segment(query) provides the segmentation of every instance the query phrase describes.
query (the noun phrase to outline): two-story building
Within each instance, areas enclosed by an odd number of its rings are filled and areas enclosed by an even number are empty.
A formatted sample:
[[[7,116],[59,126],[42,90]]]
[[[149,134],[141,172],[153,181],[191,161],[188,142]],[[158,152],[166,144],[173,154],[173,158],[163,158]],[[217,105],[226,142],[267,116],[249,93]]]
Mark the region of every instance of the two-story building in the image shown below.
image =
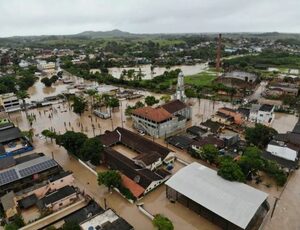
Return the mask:
[[[156,137],[156,138],[169,136],[174,133],[178,131],[183,130],[186,126],[187,121],[191,118],[191,111],[190,107],[186,105],[186,104],[179,100],[175,100],[170,102],[156,108],[148,107],[138,108],[132,112],[133,125],[136,129],[141,130],[148,134],[148,135]]]

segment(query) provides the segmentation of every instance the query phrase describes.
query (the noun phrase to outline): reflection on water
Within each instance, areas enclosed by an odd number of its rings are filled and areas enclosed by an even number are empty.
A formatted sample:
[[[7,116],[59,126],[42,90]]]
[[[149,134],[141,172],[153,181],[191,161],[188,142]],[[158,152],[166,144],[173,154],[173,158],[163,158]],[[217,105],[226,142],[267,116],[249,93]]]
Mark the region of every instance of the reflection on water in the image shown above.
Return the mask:
[[[112,68],[109,68],[109,73],[116,78],[120,78],[120,76],[123,70],[126,69],[124,70],[134,69],[135,71],[139,71],[140,68],[142,72],[145,76],[144,75],[143,79],[151,79],[156,76],[161,75],[166,71],[173,70],[180,68],[183,71],[184,75],[191,75],[196,74],[204,70],[207,66],[206,64],[187,65],[183,65],[173,66],[169,69],[168,69],[164,67],[155,67],[153,71],[155,73],[151,73],[151,65],[150,64],[146,65],[141,65],[138,67],[120,68],[116,67]]]

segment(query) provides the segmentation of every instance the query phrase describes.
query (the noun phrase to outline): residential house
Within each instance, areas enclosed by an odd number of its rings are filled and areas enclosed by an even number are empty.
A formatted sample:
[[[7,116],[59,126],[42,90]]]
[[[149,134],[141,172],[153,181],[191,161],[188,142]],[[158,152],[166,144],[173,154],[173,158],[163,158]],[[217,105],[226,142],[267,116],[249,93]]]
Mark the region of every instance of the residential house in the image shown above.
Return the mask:
[[[232,109],[225,107],[218,109],[218,113],[219,112],[232,117],[234,118],[234,123],[238,125],[244,124],[243,123],[245,119],[244,118],[244,117],[243,113],[241,113],[237,110]]]
[[[39,201],[40,203],[37,205],[42,209],[47,209],[52,211],[56,211],[71,204],[75,201],[77,200],[78,196],[76,189],[73,187],[68,185],[66,186],[65,186],[48,194]]]
[[[224,125],[229,125],[233,124],[234,120],[234,117],[231,116],[221,112],[217,112],[217,113],[211,116],[211,120],[214,122],[216,122],[220,123]]]
[[[255,104],[253,105],[252,105],[249,116],[249,120],[252,122],[263,124],[267,126],[271,125],[275,117],[274,111],[275,107],[272,105],[265,104],[261,105],[257,105]]]
[[[117,215],[112,209],[108,209],[101,213],[91,217],[82,223],[80,223],[80,228],[83,230],[99,229],[108,230],[133,230],[134,228],[126,221],[122,218]]]
[[[61,171],[61,167],[57,163],[56,161],[46,156],[39,156],[35,158],[31,159],[30,157],[24,156],[21,162],[10,168],[0,171],[0,195],[2,195],[9,191],[13,191],[16,192],[34,185],[35,184],[45,180],[53,175],[57,175]]]

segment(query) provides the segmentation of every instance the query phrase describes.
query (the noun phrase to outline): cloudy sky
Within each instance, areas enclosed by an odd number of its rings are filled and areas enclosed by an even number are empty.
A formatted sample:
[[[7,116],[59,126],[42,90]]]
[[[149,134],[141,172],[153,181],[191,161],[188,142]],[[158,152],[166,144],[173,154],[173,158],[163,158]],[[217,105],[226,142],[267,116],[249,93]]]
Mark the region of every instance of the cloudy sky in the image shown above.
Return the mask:
[[[167,33],[190,32],[271,32],[275,31],[300,33],[300,0],[0,0],[0,37],[20,35],[63,34],[73,34],[88,30],[101,31],[116,29],[137,33]]]

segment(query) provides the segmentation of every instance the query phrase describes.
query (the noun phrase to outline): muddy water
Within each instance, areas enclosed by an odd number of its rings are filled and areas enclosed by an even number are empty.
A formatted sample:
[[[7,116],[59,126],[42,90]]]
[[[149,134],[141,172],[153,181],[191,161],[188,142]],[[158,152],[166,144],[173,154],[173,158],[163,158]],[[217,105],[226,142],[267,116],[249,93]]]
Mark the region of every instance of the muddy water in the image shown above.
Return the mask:
[[[292,115],[281,113],[275,113],[275,119],[272,124],[272,127],[278,131],[280,133],[285,133],[289,131],[292,131],[295,125],[298,121],[299,118],[294,115]]]
[[[52,144],[50,140],[41,140],[37,137],[34,137],[35,152],[43,152],[52,157],[52,152],[55,159],[64,169],[73,171],[78,186],[93,197],[104,207],[104,198],[107,198],[107,205],[112,208],[129,222],[137,229],[153,229],[151,221],[142,214],[140,212],[134,204],[130,204],[119,195],[114,192],[110,194],[104,186],[98,186],[96,176],[84,167],[76,160],[69,156],[63,148]],[[31,109],[29,113],[33,113],[37,116],[37,120],[33,123],[33,127],[36,133],[40,133],[44,129],[52,127],[60,133],[73,128],[76,132],[81,130],[77,123],[83,123],[84,130],[89,136],[93,136],[93,132],[91,128],[91,124],[100,124],[103,129],[111,129],[111,121],[97,119],[88,112],[84,113],[81,117],[68,110],[67,103],[63,106],[54,106],[52,110],[48,109]],[[144,201],[146,209],[147,207],[153,214],[162,213],[166,215],[174,221],[175,229],[199,229],[199,226],[203,226],[203,229],[216,229],[216,227],[203,218],[197,215],[180,204],[172,204],[165,198],[165,187],[163,186],[157,190],[149,194]],[[25,130],[29,128],[24,113],[14,113],[11,117],[14,122],[16,122],[21,129]],[[120,111],[113,113],[113,122],[120,125]],[[124,126],[130,128],[132,123],[126,119]],[[101,132],[98,128],[94,131],[98,134]],[[126,103],[135,104],[134,100],[130,102],[124,101]],[[105,170],[100,167],[96,170],[100,171]],[[53,112],[53,118],[48,118]]]
[[[104,198],[107,198],[107,205],[112,208],[123,217],[137,229],[153,229],[151,221],[141,214],[135,205],[129,203],[116,193],[108,193],[107,189],[103,186],[98,186],[96,176],[80,164],[77,160],[70,158],[64,149],[52,144],[50,140],[41,140],[37,137],[34,137],[35,152],[43,152],[49,156],[53,155],[55,159],[64,169],[73,171],[78,186],[93,197],[104,207]],[[68,130],[80,131],[85,133],[90,137],[103,133],[106,130],[111,130],[118,126],[124,126],[125,128],[132,129],[132,121],[124,116],[124,111],[127,105],[132,105],[143,99],[130,100],[121,101],[121,109],[112,113],[112,119],[104,120],[95,117],[90,111],[86,111],[82,116],[78,116],[71,111],[67,103],[63,105],[55,105],[52,109],[48,108],[44,108],[31,110],[28,112],[35,114],[37,119],[33,124],[34,134],[39,134],[45,129],[53,128],[58,132],[62,133]],[[149,194],[141,201],[145,203],[145,208],[153,214],[160,213],[164,214],[172,220],[176,229],[216,229],[218,228],[205,219],[191,211],[182,205],[177,203],[173,204],[166,199],[165,192],[165,186],[163,185]],[[298,171],[292,177],[279,202],[272,219],[268,219],[266,225],[266,229],[299,229],[299,225],[297,208],[300,204],[299,193],[299,174]],[[231,104],[220,102],[213,102],[209,100],[201,99],[200,101],[196,99],[192,99],[187,102],[193,106],[192,115],[192,120],[189,125],[194,125],[206,120],[219,108],[225,106],[233,108]],[[297,120],[291,116],[287,116],[280,114],[276,114],[275,128],[282,131],[291,129],[293,122]],[[23,130],[27,130],[30,128],[23,112],[11,114],[11,119]],[[261,184],[258,188],[269,193],[271,207],[274,203],[274,197],[279,197],[281,190],[274,185],[268,189],[265,185]],[[191,162],[196,161],[183,151],[168,145],[168,147],[175,151],[177,156],[186,161]],[[41,97],[48,96],[53,90],[47,92],[43,91],[41,85],[37,85],[36,92],[32,89],[28,91],[35,97]],[[174,173],[183,166],[176,163]],[[156,142],[166,146],[163,140],[159,139]],[[135,156],[124,149],[119,149],[132,156]],[[107,170],[98,166],[97,171]],[[144,92],[143,95],[152,95],[148,92]],[[289,217],[282,220],[282,216],[289,216]],[[291,228],[283,228],[288,225]],[[157,98],[161,96],[155,94]],[[200,163],[205,164],[204,162],[199,161]],[[58,87],[55,90],[57,93]],[[95,129],[92,128],[94,124]]]
[[[144,75],[143,79],[151,79],[157,76],[162,74],[166,71],[173,70],[180,68],[183,71],[184,75],[191,75],[196,74],[204,70],[208,66],[205,64],[197,64],[195,65],[182,65],[174,66],[169,69],[167,69],[163,67],[156,67],[153,74],[151,74],[151,65],[140,65],[139,67],[119,68],[115,67],[113,68],[109,68],[109,73],[116,78],[120,78],[120,76],[123,70],[126,69],[124,70],[134,69],[135,71],[139,71],[140,68],[142,72],[145,76]]]

